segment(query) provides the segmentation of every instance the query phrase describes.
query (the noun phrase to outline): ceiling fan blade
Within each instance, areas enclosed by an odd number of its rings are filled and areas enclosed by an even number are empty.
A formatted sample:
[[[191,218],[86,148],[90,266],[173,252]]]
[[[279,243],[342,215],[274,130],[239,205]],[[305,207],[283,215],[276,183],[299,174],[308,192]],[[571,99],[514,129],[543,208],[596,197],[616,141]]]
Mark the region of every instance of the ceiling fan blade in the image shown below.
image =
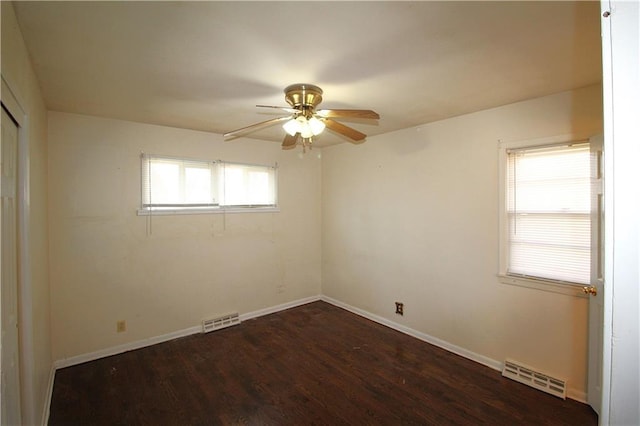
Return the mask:
[[[278,109],[283,110],[290,113],[295,113],[300,111],[294,108],[277,106],[265,105],[256,105],[256,107],[261,108],[265,108]]]
[[[268,126],[273,125],[279,122],[291,119],[291,116],[287,116],[281,117],[271,119],[238,129],[223,134],[224,138],[237,136],[241,134],[252,132]]]
[[[326,127],[333,131],[343,135],[351,139],[356,142],[363,141],[366,137],[366,135],[354,129],[336,121],[329,119],[325,119],[324,122],[326,125]]]
[[[379,119],[380,115],[374,111],[370,110],[343,109],[342,109],[325,109],[315,112],[322,117],[329,118],[333,118],[348,117],[368,119]]]
[[[282,144],[282,149],[292,149],[296,147],[297,141],[300,136],[300,133],[297,133],[293,136],[286,134]]]

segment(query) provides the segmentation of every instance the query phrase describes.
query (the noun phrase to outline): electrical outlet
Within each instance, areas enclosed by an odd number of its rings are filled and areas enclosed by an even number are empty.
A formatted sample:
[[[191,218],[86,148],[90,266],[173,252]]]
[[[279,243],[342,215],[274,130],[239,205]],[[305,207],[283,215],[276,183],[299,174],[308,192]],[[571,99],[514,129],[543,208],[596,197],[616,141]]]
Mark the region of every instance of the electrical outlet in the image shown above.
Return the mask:
[[[116,328],[118,333],[127,331],[126,330],[126,321],[124,320],[121,320],[117,321],[117,326]]]
[[[404,304],[401,302],[396,302],[395,301],[396,309],[395,313],[399,315],[403,315],[403,310]]]

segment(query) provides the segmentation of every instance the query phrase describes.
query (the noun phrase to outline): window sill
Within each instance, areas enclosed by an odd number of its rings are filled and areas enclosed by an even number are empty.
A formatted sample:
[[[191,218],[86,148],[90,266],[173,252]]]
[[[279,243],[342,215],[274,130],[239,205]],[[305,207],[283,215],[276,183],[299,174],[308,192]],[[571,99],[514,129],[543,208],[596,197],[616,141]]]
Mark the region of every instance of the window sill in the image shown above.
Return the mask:
[[[538,279],[512,276],[503,274],[499,274],[498,277],[501,283],[534,289],[561,294],[569,296],[584,298],[589,297],[581,289],[585,286],[578,284],[572,284],[564,282]]]
[[[250,213],[269,213],[280,212],[279,207],[259,207],[241,208],[238,207],[234,208],[226,208],[204,209],[171,209],[155,210],[151,211],[146,209],[137,209],[137,216],[152,216],[175,215],[190,215],[207,214]]]

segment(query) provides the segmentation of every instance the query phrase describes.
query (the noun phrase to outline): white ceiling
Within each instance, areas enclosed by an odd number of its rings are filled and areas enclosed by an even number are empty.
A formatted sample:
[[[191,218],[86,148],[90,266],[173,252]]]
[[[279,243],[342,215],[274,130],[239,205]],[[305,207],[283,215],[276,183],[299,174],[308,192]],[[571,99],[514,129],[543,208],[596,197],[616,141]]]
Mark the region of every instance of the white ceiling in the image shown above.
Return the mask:
[[[306,2],[14,2],[14,6],[48,109],[221,133],[278,116],[278,110],[259,110],[255,104],[285,105],[283,88],[293,83],[312,83],[324,89],[322,108],[360,108],[376,110],[381,116],[380,121],[342,121],[370,136],[595,83],[601,80],[599,2]],[[249,135],[254,138],[281,141],[285,133],[278,125]],[[326,146],[346,140],[326,131],[316,143]]]

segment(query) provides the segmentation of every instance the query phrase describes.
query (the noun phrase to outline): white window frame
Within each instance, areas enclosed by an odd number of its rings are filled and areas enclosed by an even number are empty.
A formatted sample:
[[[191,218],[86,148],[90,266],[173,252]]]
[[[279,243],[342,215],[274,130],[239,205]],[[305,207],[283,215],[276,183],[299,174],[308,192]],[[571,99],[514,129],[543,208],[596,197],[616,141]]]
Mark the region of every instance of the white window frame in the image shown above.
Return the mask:
[[[270,165],[232,162],[227,162],[219,160],[207,160],[163,155],[147,154],[143,153],[140,158],[141,176],[140,185],[140,206],[136,213],[141,216],[150,215],[174,215],[207,214],[261,212],[279,212],[278,201],[278,165]],[[178,204],[156,205],[149,203],[145,193],[148,189],[145,183],[145,174],[148,174],[148,160],[165,160],[169,162],[182,163],[207,164],[211,172],[211,189],[213,198],[211,203]],[[271,176],[272,182],[273,204],[239,205],[224,205],[225,188],[224,183],[224,175],[225,167],[234,165],[252,168],[268,169],[274,172]],[[184,173],[181,168],[180,186],[183,186]]]
[[[589,143],[589,138],[582,135],[561,135],[552,137],[506,142],[499,141],[498,146],[499,182],[499,265],[498,278],[501,283],[530,288],[584,298],[589,297],[582,290],[586,284],[580,284],[557,280],[533,277],[526,277],[508,274],[509,250],[509,233],[507,208],[506,204],[507,196],[506,192],[507,184],[507,163],[509,150],[527,148],[540,148],[548,146],[567,144]]]
[[[278,169],[277,164],[273,166],[233,162],[218,161],[218,196],[220,200],[220,208],[226,211],[250,211],[254,210],[263,211],[267,210],[272,211],[278,208],[278,179]],[[244,204],[236,205],[227,200],[231,198],[227,196],[225,188],[225,167],[240,166],[245,169],[243,174],[245,179],[249,178],[247,173],[251,171],[251,168],[260,169],[270,169],[273,173],[271,182],[273,197],[273,204],[258,204],[254,205]]]

